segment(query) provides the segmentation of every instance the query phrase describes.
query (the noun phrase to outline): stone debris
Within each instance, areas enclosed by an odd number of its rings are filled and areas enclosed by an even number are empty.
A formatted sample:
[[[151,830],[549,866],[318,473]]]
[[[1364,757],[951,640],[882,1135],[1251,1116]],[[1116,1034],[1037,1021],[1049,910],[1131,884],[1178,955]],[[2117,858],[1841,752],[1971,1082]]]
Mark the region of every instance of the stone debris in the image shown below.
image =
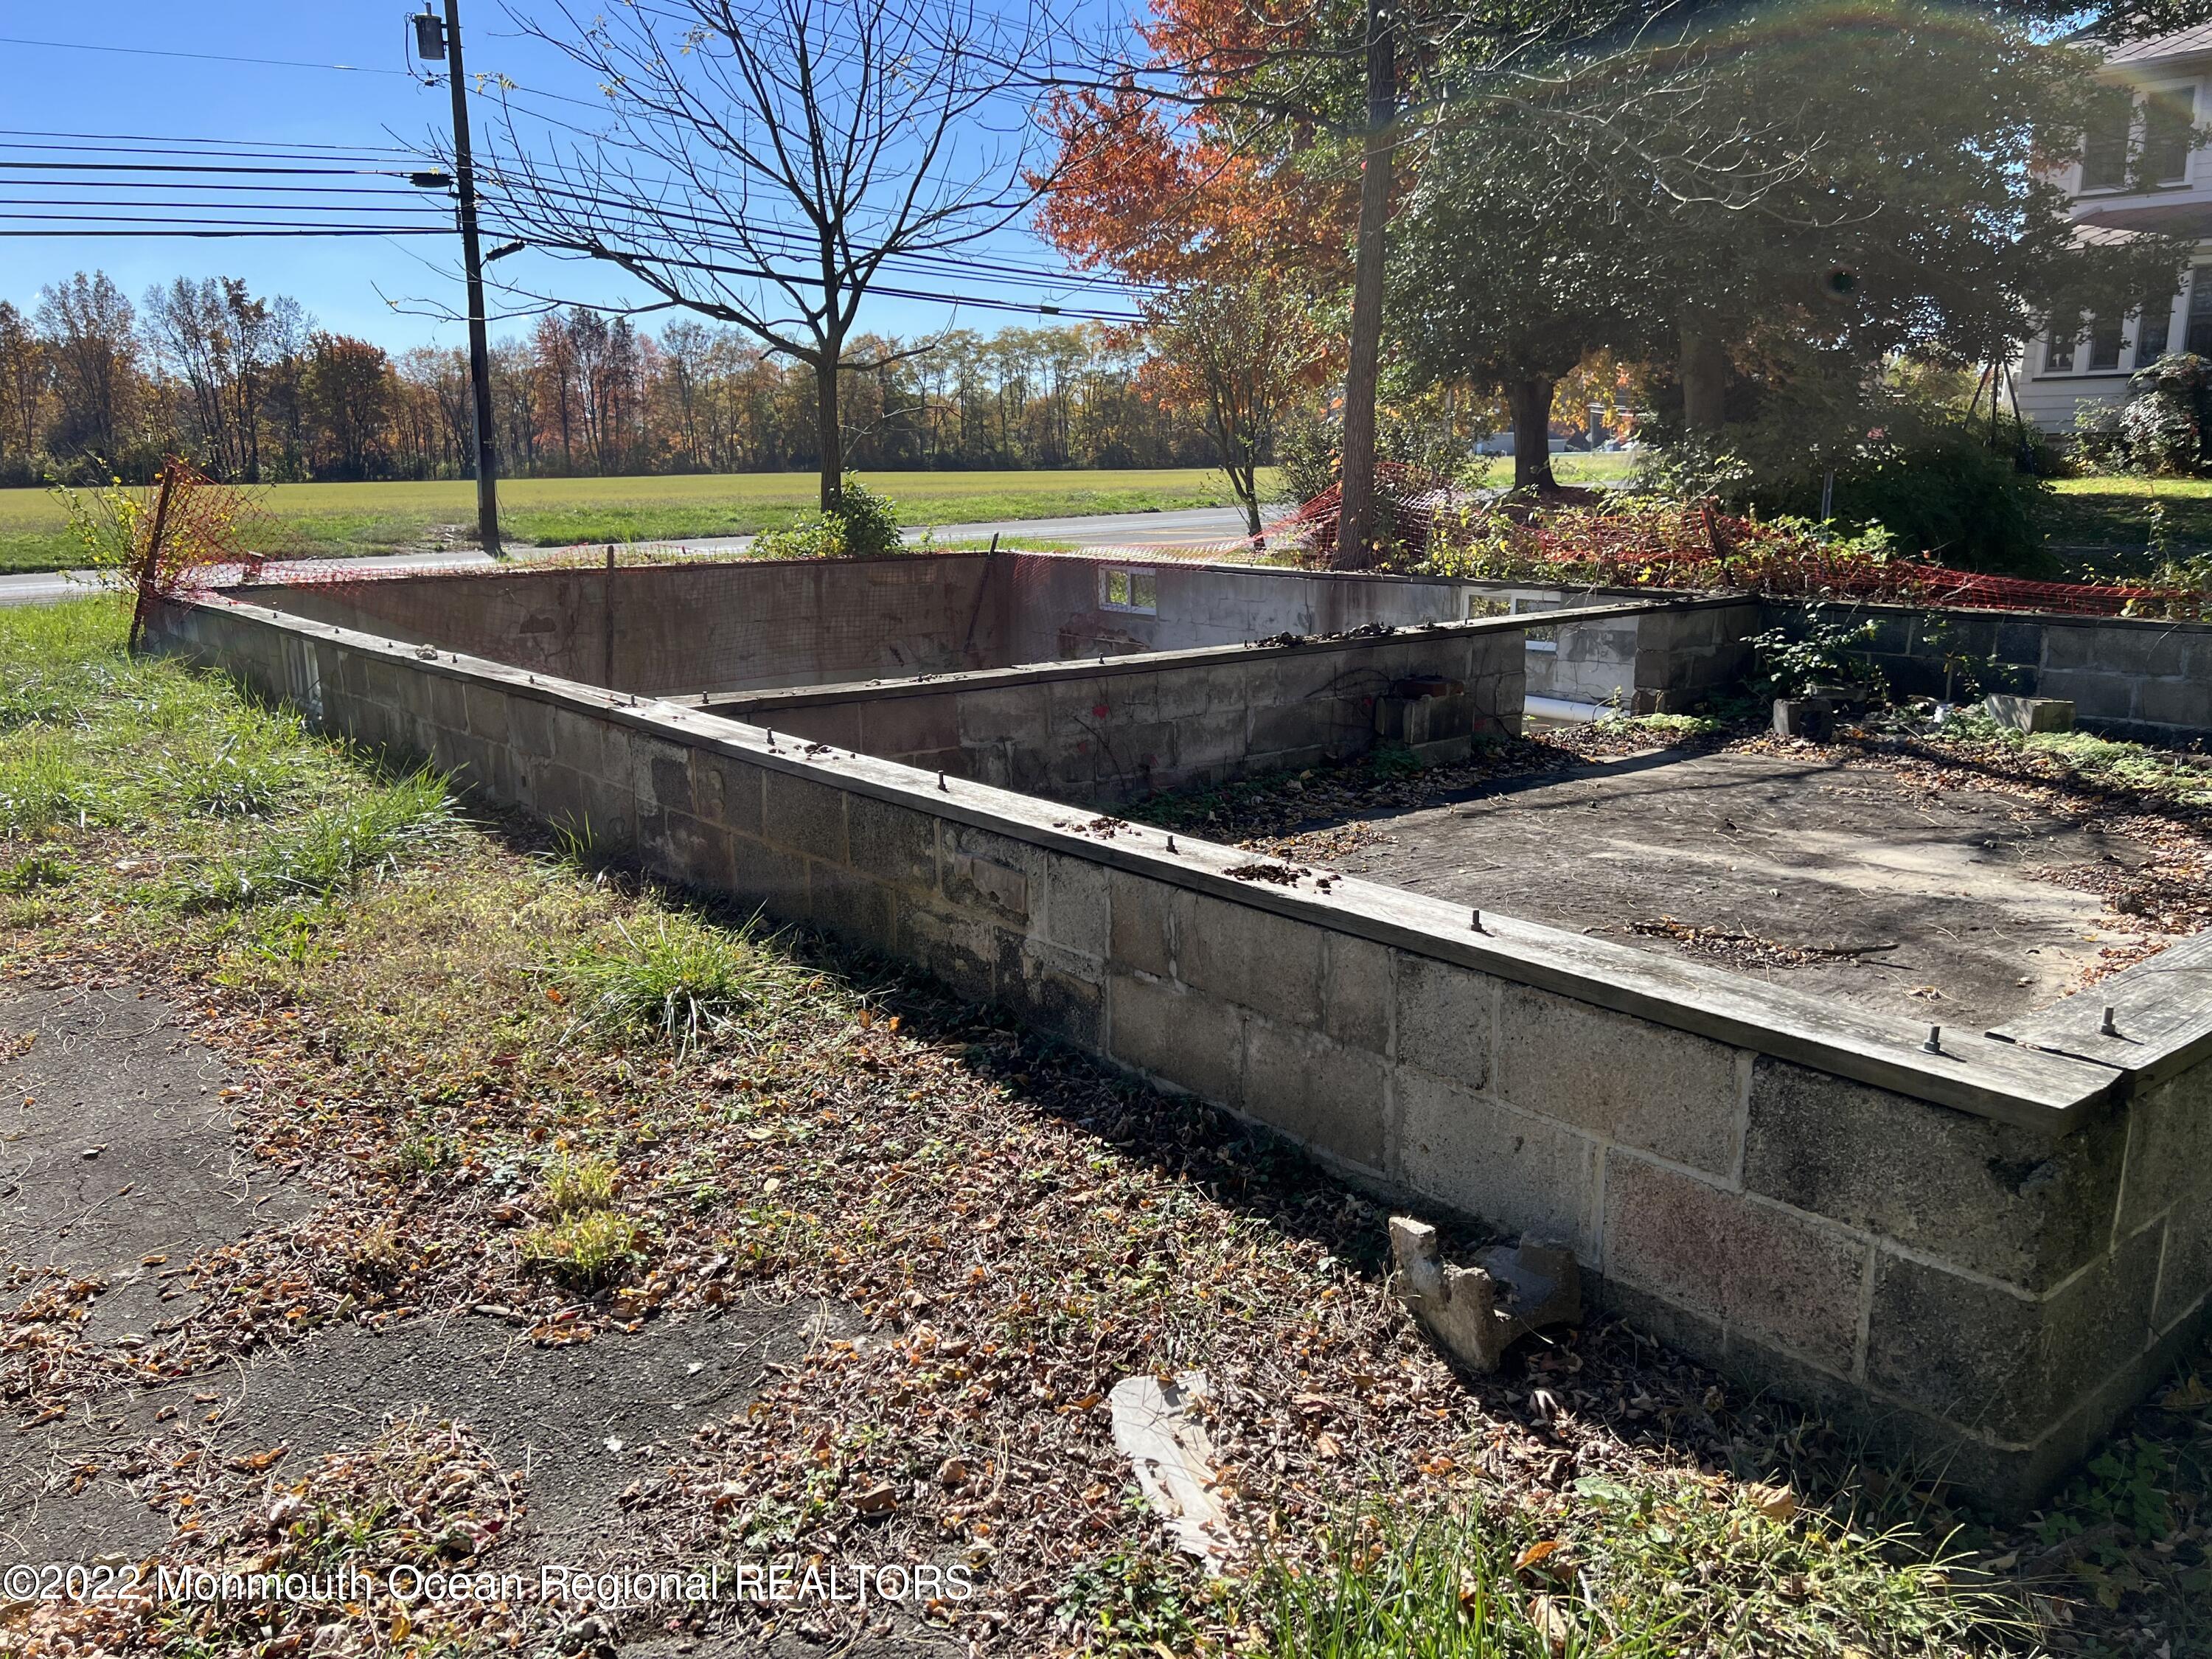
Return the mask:
[[[1478,1373],[1494,1371],[1506,1348],[1521,1337],[1547,1325],[1579,1322],[1582,1314],[1578,1265],[1571,1249],[1563,1244],[1524,1237],[1517,1246],[1491,1246],[1477,1252],[1473,1267],[1444,1263],[1435,1227],[1401,1215],[1388,1223],[1395,1267],[1391,1286],[1400,1299],[1450,1356]]]
[[[1217,1575],[1237,1547],[1216,1489],[1216,1472],[1211,1441],[1195,1410],[1208,1391],[1205,1372],[1194,1370],[1167,1380],[1148,1374],[1128,1376],[1115,1384],[1109,1396],[1114,1443],[1132,1462],[1139,1485],[1152,1507],[1162,1516],[1177,1547],[1200,1560],[1208,1573]]]

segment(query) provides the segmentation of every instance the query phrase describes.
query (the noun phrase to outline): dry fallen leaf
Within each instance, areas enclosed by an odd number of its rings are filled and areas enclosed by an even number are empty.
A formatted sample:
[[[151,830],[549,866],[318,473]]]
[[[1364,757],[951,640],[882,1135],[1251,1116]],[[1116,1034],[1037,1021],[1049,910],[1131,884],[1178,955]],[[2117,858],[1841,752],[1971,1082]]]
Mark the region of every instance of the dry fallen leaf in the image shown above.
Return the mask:
[[[1553,1656],[1564,1654],[1573,1635],[1572,1622],[1560,1607],[1557,1598],[1548,1594],[1538,1594],[1532,1598],[1528,1610],[1529,1621]]]
[[[1794,1492],[1790,1487],[1756,1483],[1746,1487],[1746,1494],[1757,1510],[1768,1519],[1778,1523],[1786,1522],[1796,1514],[1798,1505]]]
[[[1557,1539],[1547,1539],[1528,1546],[1516,1558],[1515,1565],[1516,1571],[1523,1571],[1542,1561],[1561,1547],[1563,1540]]]
[[[1334,1461],[1342,1456],[1343,1449],[1340,1442],[1332,1434],[1323,1432],[1316,1437],[1315,1447],[1317,1455],[1325,1460]]]

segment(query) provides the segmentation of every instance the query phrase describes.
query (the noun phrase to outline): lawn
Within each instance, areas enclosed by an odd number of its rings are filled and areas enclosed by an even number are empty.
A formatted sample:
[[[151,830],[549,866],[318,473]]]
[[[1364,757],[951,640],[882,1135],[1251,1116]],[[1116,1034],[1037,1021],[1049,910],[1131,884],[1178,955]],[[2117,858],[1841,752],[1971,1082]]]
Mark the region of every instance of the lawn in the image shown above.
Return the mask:
[[[2058,480],[2044,527],[2052,551],[2077,573],[2106,572],[2119,575],[2143,574],[2154,561],[2147,552],[2154,539],[2153,507],[2162,508],[2166,538],[2175,550],[2212,549],[2212,478],[2191,477],[2153,478],[2096,476]]]
[[[1474,1379],[1445,1366],[1389,1294],[1380,1211],[1279,1141],[1098,1068],[994,1011],[644,878],[570,834],[450,799],[450,780],[382,769],[210,677],[124,655],[114,599],[0,614],[0,982],[13,993],[98,985],[167,1005],[228,1074],[234,1174],[286,1167],[315,1201],[198,1255],[152,1256],[176,1316],[129,1333],[102,1315],[109,1288],[19,1255],[0,1297],[0,1387],[19,1463],[66,1424],[89,1438],[49,1486],[155,1524],[155,1562],[170,1568],[527,1571],[533,1539],[513,1521],[556,1514],[570,1471],[494,1457],[471,1420],[374,1417],[332,1398],[337,1446],[211,1455],[222,1389],[267,1385],[276,1356],[368,1331],[402,1376],[414,1347],[475,1326],[589,1379],[667,1332],[703,1326],[735,1347],[765,1310],[804,1310],[805,1341],[729,1389],[684,1401],[696,1431],[629,1454],[592,1516],[611,1562],[961,1562],[976,1593],[915,1613],[968,1654],[1510,1659],[1760,1655],[1936,1659],[2030,1650],[2179,1655],[2205,1636],[2203,1530],[2212,1390],[2183,1382],[2031,1529],[2006,1532],[1944,1510],[1912,1473],[1861,1465],[1828,1428],[1683,1363],[1617,1321],[1596,1318]],[[401,1607],[381,1588],[356,1601],[0,1604],[9,1652],[412,1654],[602,1650],[533,1602]],[[1212,1582],[1167,1550],[1112,1442],[1102,1398],[1121,1376],[1204,1368],[1220,1487],[1247,1553]],[[876,1607],[811,1603],[794,1633],[767,1607],[705,1606],[672,1650],[915,1650],[866,1641]],[[114,1164],[87,1152],[14,1178],[88,1194]],[[659,1606],[617,1622],[624,1638],[675,1632]]]
[[[778,526],[816,504],[817,483],[812,472],[605,478],[513,479],[501,484],[501,525],[511,541],[542,546],[749,533]],[[1212,468],[1069,471],[890,472],[864,475],[867,484],[891,498],[908,526],[1228,506],[1233,501],[1224,475]],[[259,550],[279,556],[337,556],[474,544],[475,497],[469,482],[280,484],[253,493],[269,523]],[[45,489],[0,489],[0,571],[52,570],[83,563],[59,499]]]

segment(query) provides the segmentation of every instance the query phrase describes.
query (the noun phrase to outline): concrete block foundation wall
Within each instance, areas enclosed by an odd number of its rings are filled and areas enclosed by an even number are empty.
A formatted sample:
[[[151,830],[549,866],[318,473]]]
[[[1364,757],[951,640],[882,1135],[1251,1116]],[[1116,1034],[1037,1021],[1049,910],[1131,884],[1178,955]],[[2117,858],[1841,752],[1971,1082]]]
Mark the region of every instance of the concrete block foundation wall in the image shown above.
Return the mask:
[[[1301,767],[1364,753],[1378,741],[1378,707],[1424,678],[1458,689],[1429,701],[1446,709],[1455,736],[1431,744],[1437,758],[1463,758],[1473,738],[1520,734],[1523,649],[1517,626],[1474,622],[1374,637],[1115,657],[1079,666],[996,670],[913,683],[764,693],[703,704],[708,712],[915,766],[1060,799],[1104,805],[1275,768]]]
[[[994,665],[1001,661],[1004,592],[982,556],[938,555],[866,560],[693,563],[617,569],[526,569],[443,574],[434,578],[340,580],[252,589],[254,598],[289,613],[410,643],[429,642],[540,672],[645,694],[831,683]]]
[[[216,598],[158,611],[153,644],[227,672],[331,731],[447,767],[489,796],[556,819],[584,817],[665,877],[738,896],[896,957],[1138,1074],[1279,1129],[1355,1180],[1419,1205],[1571,1240],[1603,1298],[1698,1358],[1826,1411],[1881,1444],[1940,1459],[1952,1476],[2000,1504],[2028,1502],[2134,1400],[2203,1322],[2212,1263],[2205,1223],[2211,1024],[2173,1010],[2212,1006],[2186,960],[2106,989],[2124,1031],[2158,1017],[2178,1027],[2150,1066],[2087,1052],[2063,1004],[2051,1031],[2008,1043],[1954,1036],[1940,1056],[1918,1052],[1919,1038],[1753,979],[1495,915],[1477,933],[1458,908],[1362,881],[1281,885],[1231,875],[1250,854],[1124,825],[1093,831],[1042,801],[861,756],[769,749],[758,728],[481,660],[417,652]]]
[[[1828,621],[1875,623],[1871,654],[1900,694],[1941,696],[1945,693],[1945,655],[1977,659],[1977,667],[1992,655],[2004,671],[2003,683],[1985,683],[1982,689],[2073,700],[2079,726],[2114,738],[2167,745],[2212,736],[2212,623],[1966,610],[1924,611],[1905,606],[1835,605],[1822,608]],[[1798,607],[1770,601],[1766,608],[1775,623],[1796,617]]]

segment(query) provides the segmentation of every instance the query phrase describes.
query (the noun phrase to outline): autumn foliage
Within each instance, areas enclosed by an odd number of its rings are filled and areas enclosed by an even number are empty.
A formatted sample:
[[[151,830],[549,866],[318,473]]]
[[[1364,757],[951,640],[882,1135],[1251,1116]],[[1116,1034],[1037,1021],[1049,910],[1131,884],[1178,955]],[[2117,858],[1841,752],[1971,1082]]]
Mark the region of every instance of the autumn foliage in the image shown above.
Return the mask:
[[[1231,96],[1238,81],[1272,53],[1301,44],[1313,30],[1314,10],[1221,0],[1153,0],[1153,21],[1140,30],[1155,69],[1178,84],[1178,94],[1163,99],[1127,76],[1115,88],[1060,95],[1045,116],[1060,150],[1037,222],[1061,252],[1085,268],[1107,267],[1131,279],[1179,285],[1198,280],[1227,280],[1255,261],[1326,283],[1348,276],[1350,233],[1356,209],[1357,169],[1340,166],[1293,124],[1265,122],[1271,142],[1255,146],[1251,133],[1231,133],[1240,110]]]

